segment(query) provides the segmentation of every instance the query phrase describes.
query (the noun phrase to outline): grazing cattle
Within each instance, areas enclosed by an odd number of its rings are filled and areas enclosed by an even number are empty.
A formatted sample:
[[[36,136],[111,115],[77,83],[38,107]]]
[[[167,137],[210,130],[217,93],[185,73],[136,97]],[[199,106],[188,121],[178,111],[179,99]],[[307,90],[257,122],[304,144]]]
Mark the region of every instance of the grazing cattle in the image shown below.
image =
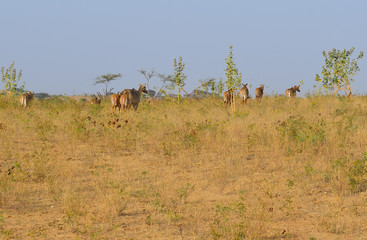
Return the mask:
[[[119,112],[121,107],[120,102],[120,93],[118,92],[117,94],[113,94],[111,97],[111,101],[112,109],[113,113],[115,113],[117,107],[119,110]]]
[[[137,109],[140,101],[141,95],[141,93],[143,93],[147,94],[148,92],[145,85],[139,84],[139,90],[133,89],[125,89],[122,93],[123,98],[120,101],[120,105],[122,101],[123,107],[123,109],[128,109],[132,106],[133,106],[136,112]]]
[[[246,83],[247,84],[242,84],[243,86],[240,90],[240,96],[243,104],[246,104],[247,100],[249,97],[249,91],[247,87],[248,84]]]
[[[300,85],[297,86],[297,85],[293,87],[286,90],[285,93],[286,97],[296,97],[296,93],[297,91],[300,92],[300,88],[299,90]]]
[[[20,100],[21,105],[25,107],[29,106],[30,101],[33,99],[34,92],[29,92],[30,91],[26,92],[27,93],[21,95]]]
[[[228,105],[232,103],[233,94],[233,90],[232,89],[228,89],[230,90],[224,92],[223,95],[223,101],[225,105]]]
[[[255,89],[255,96],[257,100],[259,100],[263,97],[264,89],[264,85],[260,85],[260,87]]]
[[[95,98],[92,98],[90,102],[92,106],[93,105],[98,104],[98,106],[101,102],[101,98],[93,97]]]

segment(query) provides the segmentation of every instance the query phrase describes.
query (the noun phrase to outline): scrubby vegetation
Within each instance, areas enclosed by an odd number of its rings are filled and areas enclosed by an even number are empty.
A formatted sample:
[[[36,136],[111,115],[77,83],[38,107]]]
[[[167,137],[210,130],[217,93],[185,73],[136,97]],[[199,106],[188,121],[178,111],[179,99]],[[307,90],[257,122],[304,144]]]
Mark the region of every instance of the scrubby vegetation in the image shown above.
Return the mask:
[[[165,100],[143,101],[136,112],[130,111],[119,114],[111,114],[110,102],[94,105],[65,97],[34,100],[29,109],[21,108],[17,100],[0,95],[0,236],[6,239],[191,239],[363,239],[367,234],[367,155],[367,96],[355,96],[351,98],[324,96],[290,99],[280,96],[264,97],[261,102],[250,100],[246,106],[238,105],[235,113],[218,98],[185,99],[179,103]]]

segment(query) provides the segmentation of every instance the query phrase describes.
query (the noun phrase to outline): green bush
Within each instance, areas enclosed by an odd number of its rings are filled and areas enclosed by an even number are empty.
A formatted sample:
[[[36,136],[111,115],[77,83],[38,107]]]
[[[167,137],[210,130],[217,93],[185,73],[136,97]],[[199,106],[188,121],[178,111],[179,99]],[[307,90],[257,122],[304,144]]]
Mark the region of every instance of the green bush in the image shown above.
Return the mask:
[[[306,146],[312,146],[317,147],[321,145],[326,139],[325,129],[325,125],[324,121],[320,120],[317,121],[313,120],[308,120],[301,116],[290,116],[287,120],[283,122],[278,126],[278,130],[280,131],[282,140],[289,143],[288,145],[284,145],[288,152],[302,152]]]

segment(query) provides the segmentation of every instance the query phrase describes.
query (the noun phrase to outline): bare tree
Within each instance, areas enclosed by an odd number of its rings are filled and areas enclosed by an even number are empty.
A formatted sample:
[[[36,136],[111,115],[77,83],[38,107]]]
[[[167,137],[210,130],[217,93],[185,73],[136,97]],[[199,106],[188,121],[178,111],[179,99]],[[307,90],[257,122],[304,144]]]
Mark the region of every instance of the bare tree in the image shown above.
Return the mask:
[[[160,79],[162,84],[160,88],[156,88],[157,91],[155,96],[153,97],[155,98],[161,94],[161,93],[165,93],[163,94],[167,95],[165,90],[166,89],[170,91],[174,90],[175,87],[174,82],[173,75],[167,74],[169,75],[157,73],[156,76]],[[163,89],[164,87],[165,89]]]
[[[142,74],[145,78],[147,82],[147,85],[146,86],[149,93],[150,88],[149,87],[149,83],[152,77],[153,79],[153,77],[157,75],[156,74],[155,70],[152,69],[152,71],[151,69],[149,73],[146,69],[142,69],[137,71]]]

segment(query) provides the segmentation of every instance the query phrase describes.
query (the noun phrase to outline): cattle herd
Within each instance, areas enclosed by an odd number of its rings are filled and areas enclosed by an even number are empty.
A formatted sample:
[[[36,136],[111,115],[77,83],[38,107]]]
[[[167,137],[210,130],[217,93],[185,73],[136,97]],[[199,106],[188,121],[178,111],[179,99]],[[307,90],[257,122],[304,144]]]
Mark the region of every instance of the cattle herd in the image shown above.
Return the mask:
[[[132,105],[135,111],[137,110],[141,97],[141,93],[147,94],[148,92],[145,85],[139,84],[139,89],[126,89],[121,92],[114,94],[110,97],[111,100],[112,110],[115,114],[117,108],[120,113],[122,108],[123,110],[130,109]],[[32,99],[35,92],[28,92],[20,96],[20,102],[23,107],[27,107]],[[249,97],[249,91],[247,87],[248,83],[242,84],[242,88],[240,90],[240,96],[242,104],[246,104]],[[223,93],[223,101],[225,105],[231,104],[235,92],[232,88]],[[291,88],[290,88],[285,91],[285,96],[290,98],[292,97],[296,97],[296,92],[300,92],[300,85],[297,85]],[[255,89],[255,98],[260,101],[264,94],[264,85],[260,85],[260,87]],[[101,104],[101,98],[94,97],[90,103],[93,104]]]
[[[111,97],[112,111],[115,112],[117,108],[120,112],[122,107],[125,111],[125,109],[129,109],[132,105],[136,111],[137,110],[140,100],[141,96],[141,92],[147,94],[148,92],[145,85],[143,85],[139,84],[139,90],[134,89],[126,89],[121,92],[116,93],[118,94],[113,94]]]
[[[241,102],[244,104],[246,104],[247,100],[249,97],[249,91],[247,87],[248,84],[246,83],[247,84],[242,84],[242,88],[240,90],[240,94]],[[229,90],[224,92],[223,95],[223,101],[225,105],[228,104],[230,104],[234,95],[234,93],[233,89],[229,89]],[[285,92],[285,96],[290,98],[291,97],[296,97],[296,92],[300,92],[300,85],[297,85],[293,87],[286,90]],[[255,89],[255,98],[260,101],[264,94],[264,85],[261,84],[260,87]]]

